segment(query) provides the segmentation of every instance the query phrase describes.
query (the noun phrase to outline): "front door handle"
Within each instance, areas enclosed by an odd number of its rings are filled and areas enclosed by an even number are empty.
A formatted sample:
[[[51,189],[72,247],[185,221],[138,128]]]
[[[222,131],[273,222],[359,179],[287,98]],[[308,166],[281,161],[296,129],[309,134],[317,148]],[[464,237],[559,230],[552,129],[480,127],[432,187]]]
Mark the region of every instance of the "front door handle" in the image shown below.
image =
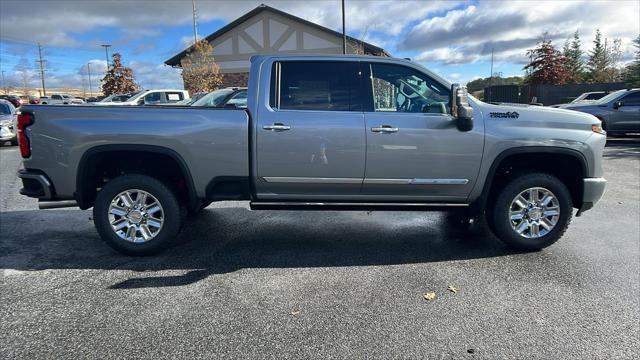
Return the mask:
[[[267,125],[263,126],[264,131],[265,130],[278,131],[284,131],[289,130],[292,128],[290,126],[282,124],[283,123],[275,123],[272,125]]]
[[[381,133],[394,133],[399,131],[399,128],[390,126],[391,125],[380,125],[382,126],[370,128],[372,132]]]

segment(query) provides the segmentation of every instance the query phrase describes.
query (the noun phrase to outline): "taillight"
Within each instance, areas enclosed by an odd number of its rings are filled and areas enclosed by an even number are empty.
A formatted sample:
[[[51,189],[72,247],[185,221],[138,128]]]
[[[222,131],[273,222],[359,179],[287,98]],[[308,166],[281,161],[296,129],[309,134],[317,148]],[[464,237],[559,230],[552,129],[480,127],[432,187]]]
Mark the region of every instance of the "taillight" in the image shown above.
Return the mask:
[[[27,158],[31,156],[31,151],[30,142],[24,131],[25,131],[27,127],[33,124],[33,116],[30,114],[19,114],[17,119],[18,135],[18,140],[20,152],[23,158]]]

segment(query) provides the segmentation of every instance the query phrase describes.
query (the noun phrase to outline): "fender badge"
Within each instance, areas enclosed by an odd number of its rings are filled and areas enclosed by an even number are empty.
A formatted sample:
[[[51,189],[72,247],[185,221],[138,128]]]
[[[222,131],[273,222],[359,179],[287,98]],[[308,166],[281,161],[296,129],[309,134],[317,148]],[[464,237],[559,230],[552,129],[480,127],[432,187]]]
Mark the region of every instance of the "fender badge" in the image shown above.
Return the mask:
[[[519,118],[519,113],[515,112],[490,112],[490,117],[497,118]]]

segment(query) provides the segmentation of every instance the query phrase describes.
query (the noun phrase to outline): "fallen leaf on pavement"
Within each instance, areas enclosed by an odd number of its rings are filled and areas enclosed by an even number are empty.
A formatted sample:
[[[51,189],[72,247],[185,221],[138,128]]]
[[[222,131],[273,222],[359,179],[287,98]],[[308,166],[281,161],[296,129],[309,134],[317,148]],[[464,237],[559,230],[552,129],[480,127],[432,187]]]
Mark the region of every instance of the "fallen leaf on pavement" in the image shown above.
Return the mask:
[[[424,294],[423,295],[424,299],[430,301],[434,299],[435,299],[436,295],[435,292],[428,292]]]
[[[299,314],[300,314],[301,311],[299,309],[297,310],[293,310],[291,311],[291,315],[295,316]]]
[[[453,286],[448,286],[447,290],[453,293],[457,293],[457,289]]]

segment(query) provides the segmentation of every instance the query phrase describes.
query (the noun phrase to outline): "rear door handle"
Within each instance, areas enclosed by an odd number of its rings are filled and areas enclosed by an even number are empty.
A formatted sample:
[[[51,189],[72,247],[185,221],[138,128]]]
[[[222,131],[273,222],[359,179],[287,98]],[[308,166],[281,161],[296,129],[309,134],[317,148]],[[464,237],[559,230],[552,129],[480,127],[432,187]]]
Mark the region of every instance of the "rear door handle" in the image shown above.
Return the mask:
[[[283,123],[275,123],[272,125],[267,125],[263,126],[264,131],[265,130],[278,131],[284,131],[289,130],[292,128],[290,126],[282,124]]]
[[[394,133],[399,131],[399,128],[390,126],[391,125],[382,125],[378,127],[372,127],[371,130],[372,132],[381,133]]]

